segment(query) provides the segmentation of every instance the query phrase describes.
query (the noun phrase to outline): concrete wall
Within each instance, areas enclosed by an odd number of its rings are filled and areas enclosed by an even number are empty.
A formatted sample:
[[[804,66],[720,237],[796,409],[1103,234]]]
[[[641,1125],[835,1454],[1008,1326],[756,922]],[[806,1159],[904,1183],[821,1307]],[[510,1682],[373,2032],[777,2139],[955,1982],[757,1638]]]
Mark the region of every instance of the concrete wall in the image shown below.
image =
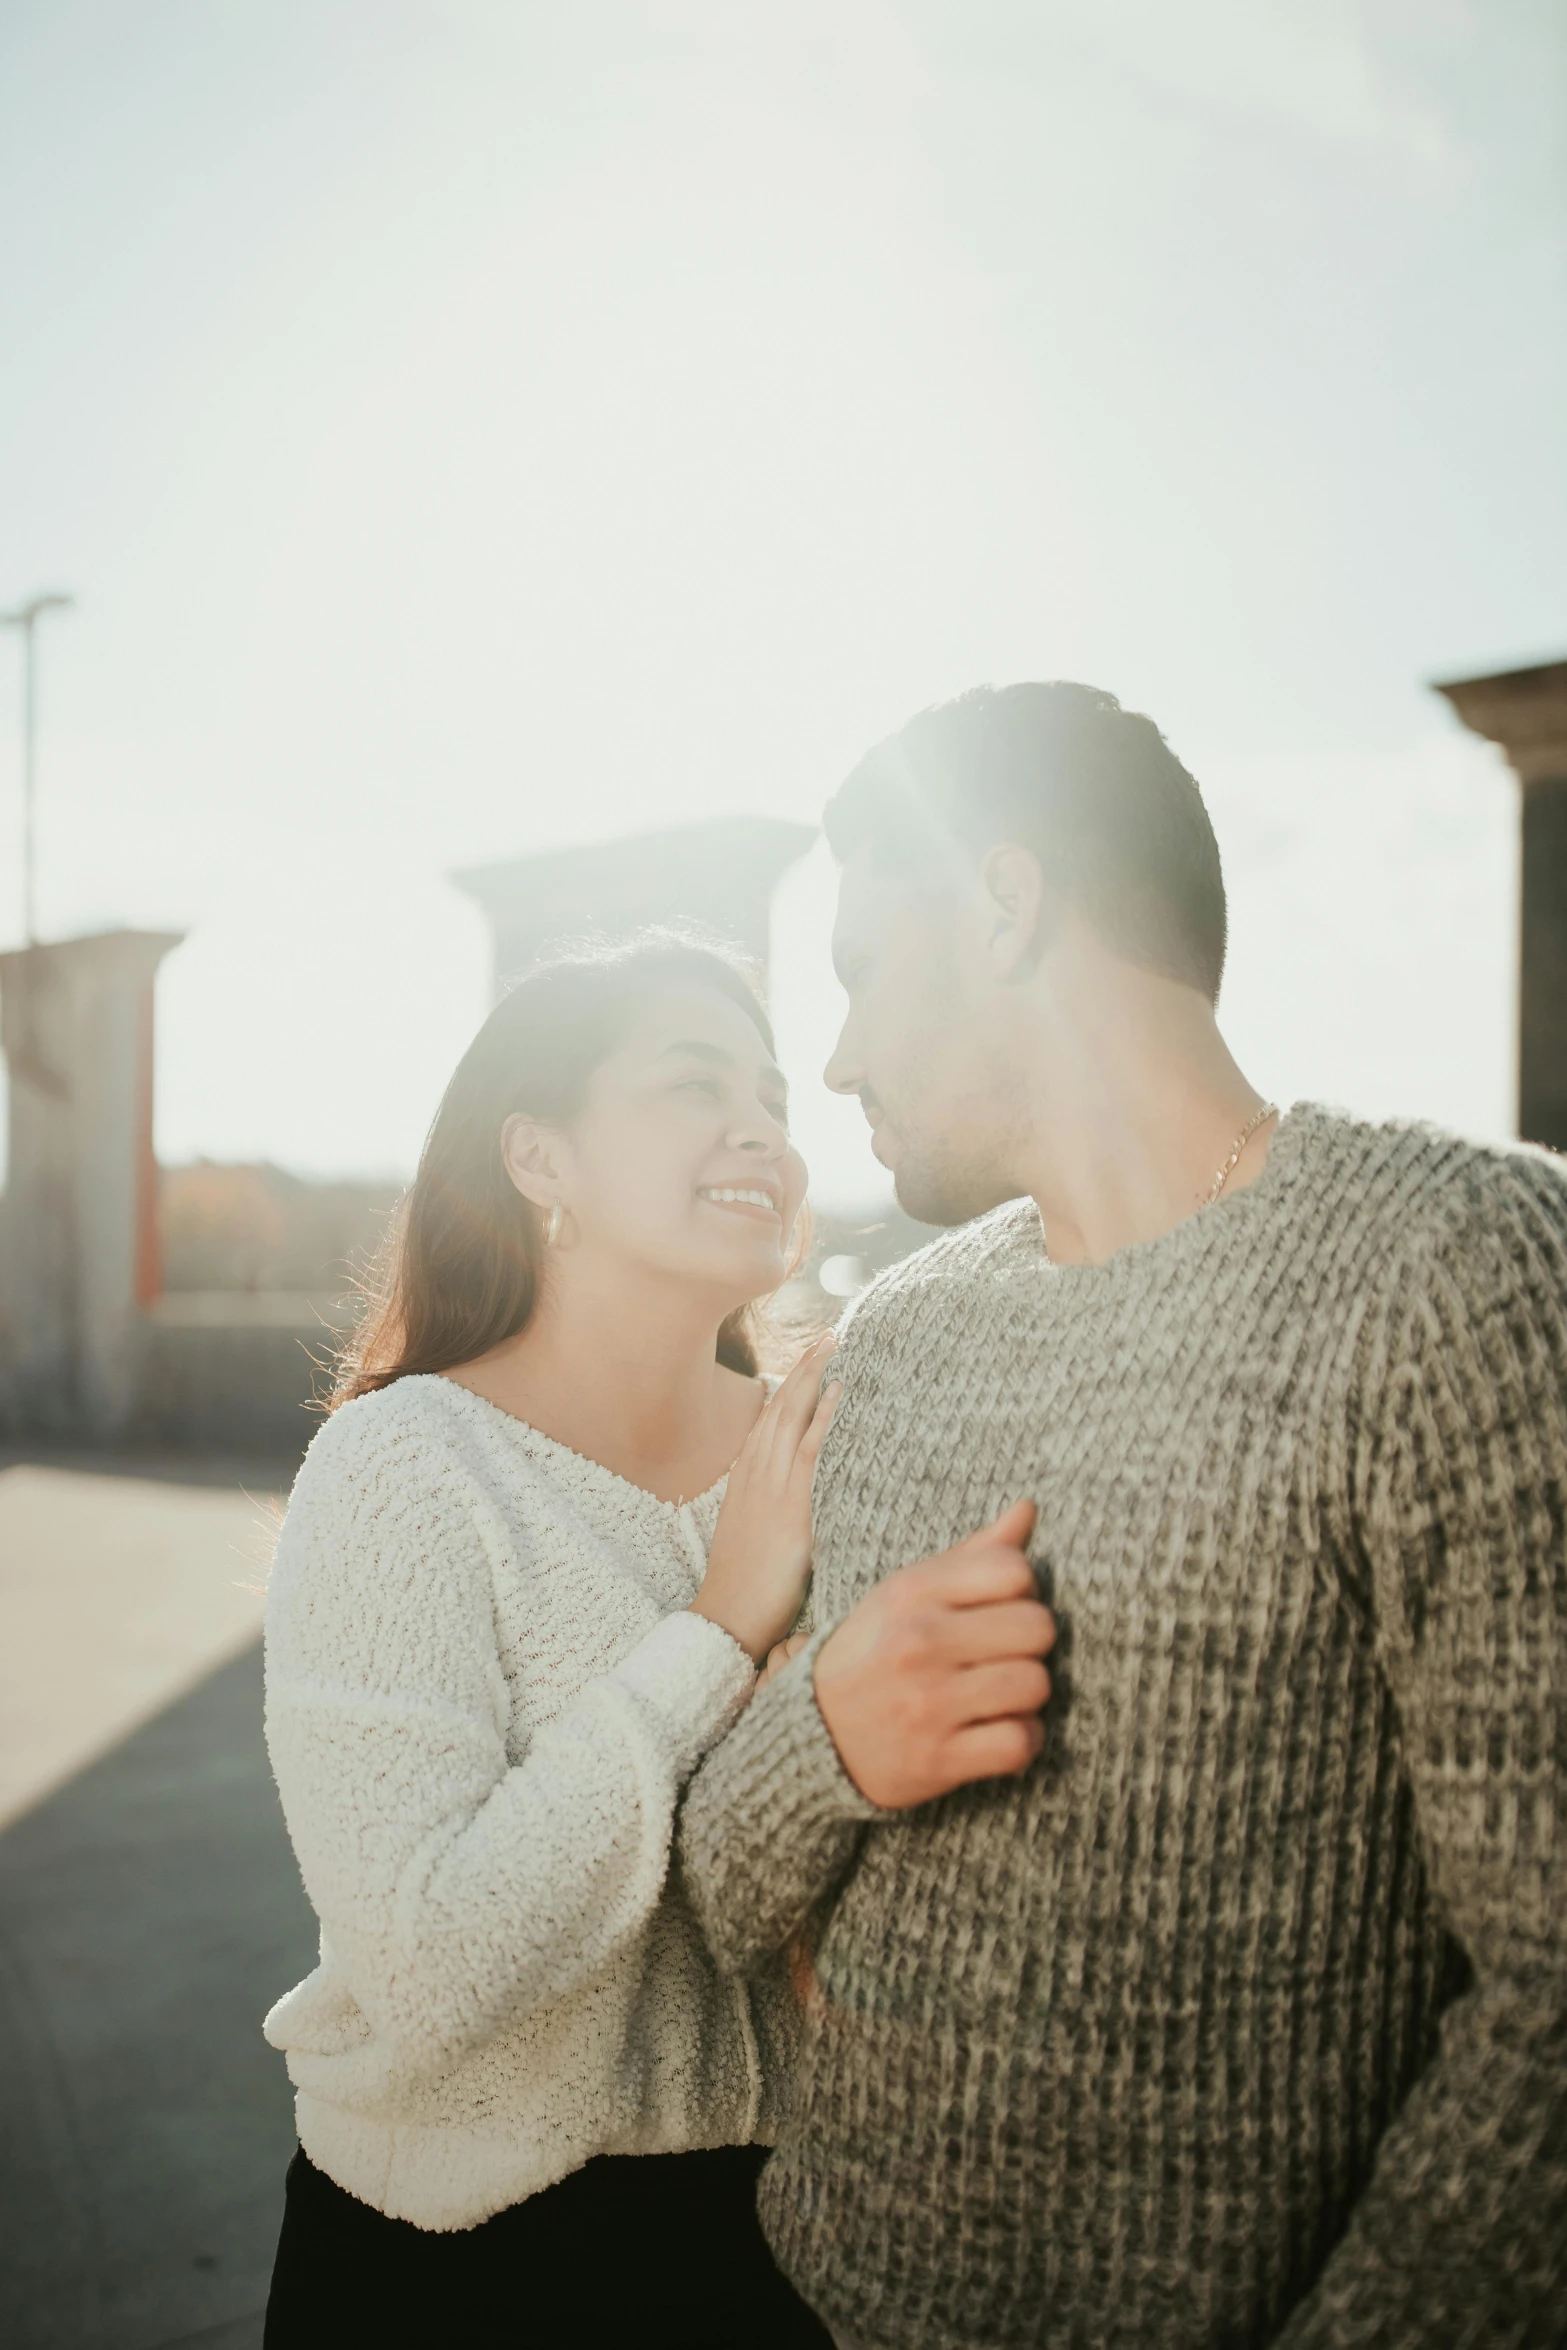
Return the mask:
[[[0,1238],[0,1427],[27,1433],[79,1433],[113,1439],[125,1429],[134,1409],[136,1326],[141,1305],[157,1291],[155,1170],[152,1157],[152,991],[157,965],[178,939],[170,934],[119,931],[21,950],[0,957],[0,1032],[10,1069],[9,1173]]]
[[[136,1337],[136,1406],[125,1434],[130,1441],[175,1449],[210,1449],[241,1456],[288,1456],[302,1452],[321,1421],[318,1401],[330,1384],[329,1360],[350,1322],[339,1300],[303,1294],[171,1293],[140,1317]]]
[[[1522,788],[1522,847],[1519,921],[1518,1132],[1523,1139],[1567,1152],[1567,659],[1447,683],[1437,687],[1472,731],[1501,746]]]

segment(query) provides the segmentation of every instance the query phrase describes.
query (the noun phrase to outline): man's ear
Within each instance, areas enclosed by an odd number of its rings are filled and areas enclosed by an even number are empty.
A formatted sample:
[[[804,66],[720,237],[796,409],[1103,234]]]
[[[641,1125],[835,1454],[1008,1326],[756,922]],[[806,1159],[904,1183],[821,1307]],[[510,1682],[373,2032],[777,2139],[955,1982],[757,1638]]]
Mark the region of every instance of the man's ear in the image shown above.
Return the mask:
[[[545,1211],[559,1199],[564,1171],[562,1141],[559,1131],[543,1125],[524,1113],[514,1113],[506,1119],[501,1132],[502,1159],[512,1185],[537,1207]]]
[[[988,930],[986,953],[993,977],[1003,982],[1030,968],[1043,945],[1046,922],[1046,889],[1040,861],[1034,852],[1016,843],[1002,843],[990,849],[982,860],[979,875]]]

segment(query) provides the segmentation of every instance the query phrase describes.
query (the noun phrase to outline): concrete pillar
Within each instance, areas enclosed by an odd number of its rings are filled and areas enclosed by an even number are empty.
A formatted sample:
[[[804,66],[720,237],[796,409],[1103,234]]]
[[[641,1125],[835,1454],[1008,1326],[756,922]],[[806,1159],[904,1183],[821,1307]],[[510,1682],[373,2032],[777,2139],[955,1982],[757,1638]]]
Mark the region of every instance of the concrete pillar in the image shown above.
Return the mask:
[[[1521,1138],[1567,1152],[1567,664],[1567,660],[1437,686],[1470,729],[1501,746],[1522,786],[1522,857],[1520,927],[1518,1062],[1518,1127]]]
[[[153,1149],[153,991],[156,969],[180,934],[118,931],[0,954],[0,1036],[9,1070],[9,1172],[0,1233],[0,1429],[110,1438],[134,1412],[138,1313],[159,1294],[156,1171]]]
[[[484,909],[493,928],[496,986],[526,970],[544,948],[585,936],[616,938],[645,925],[682,919],[700,924],[739,946],[766,970],[771,897],[783,872],[805,852],[816,835],[812,827],[775,819],[744,817],[687,825],[611,843],[553,851],[458,873],[454,878]]]

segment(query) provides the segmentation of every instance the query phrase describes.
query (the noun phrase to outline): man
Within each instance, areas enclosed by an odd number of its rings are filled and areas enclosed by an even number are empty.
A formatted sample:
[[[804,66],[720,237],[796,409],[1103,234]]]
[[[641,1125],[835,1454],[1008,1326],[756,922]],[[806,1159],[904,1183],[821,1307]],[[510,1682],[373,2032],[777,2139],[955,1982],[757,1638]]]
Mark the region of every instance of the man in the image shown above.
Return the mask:
[[[880,1279],[846,1320],[835,1370],[845,1389],[817,1474],[816,1632],[804,1656],[768,1684],[692,1785],[681,1834],[685,1878],[721,1961],[739,1973],[788,1944],[806,2007],[795,2101],[760,2191],[764,2225],[786,2272],[855,2350],[1523,2345],[1567,2338],[1567,1178],[1552,1158],[1297,1105],[1281,1121],[1236,1068],[1213,1017],[1226,940],[1220,861],[1198,790],[1151,723],[1081,685],[982,690],[921,716],[861,763],[826,813],[843,880],[835,952],[850,1006],[828,1082],[860,1097],[907,1210],[961,1228]]]

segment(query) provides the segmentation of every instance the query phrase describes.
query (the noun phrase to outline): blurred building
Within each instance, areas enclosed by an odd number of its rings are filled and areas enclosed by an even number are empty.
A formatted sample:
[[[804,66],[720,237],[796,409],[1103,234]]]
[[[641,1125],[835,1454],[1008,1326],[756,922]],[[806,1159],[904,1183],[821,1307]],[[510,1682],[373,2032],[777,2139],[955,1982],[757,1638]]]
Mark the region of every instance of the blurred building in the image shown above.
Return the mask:
[[[305,1179],[270,1164],[220,1164],[204,1160],[158,1173],[158,1218],[164,1296],[204,1294],[318,1298],[337,1294],[360,1274],[376,1251],[402,1188],[393,1181]]]
[[[0,955],[0,1039],[9,1061],[10,1181],[0,1208],[0,1438],[220,1449],[273,1456],[303,1449],[328,1362],[354,1323],[354,1279],[379,1244],[396,1186],[305,1182],[268,1166],[157,1168],[153,1152],[154,983],[161,960],[181,943],[176,934],[120,930]],[[765,968],[771,898],[779,878],[812,841],[807,826],[741,817],[513,861],[458,876],[492,921],[498,982],[523,969],[552,940],[618,937],[652,922],[695,922],[733,942]]]
[[[459,872],[453,879],[482,906],[491,926],[497,987],[523,973],[546,948],[594,938],[618,938],[647,925],[676,921],[695,922],[735,945],[765,971],[772,897],[783,872],[803,855],[815,836],[813,828],[781,820],[742,816],[680,826],[605,844],[562,849]]]

